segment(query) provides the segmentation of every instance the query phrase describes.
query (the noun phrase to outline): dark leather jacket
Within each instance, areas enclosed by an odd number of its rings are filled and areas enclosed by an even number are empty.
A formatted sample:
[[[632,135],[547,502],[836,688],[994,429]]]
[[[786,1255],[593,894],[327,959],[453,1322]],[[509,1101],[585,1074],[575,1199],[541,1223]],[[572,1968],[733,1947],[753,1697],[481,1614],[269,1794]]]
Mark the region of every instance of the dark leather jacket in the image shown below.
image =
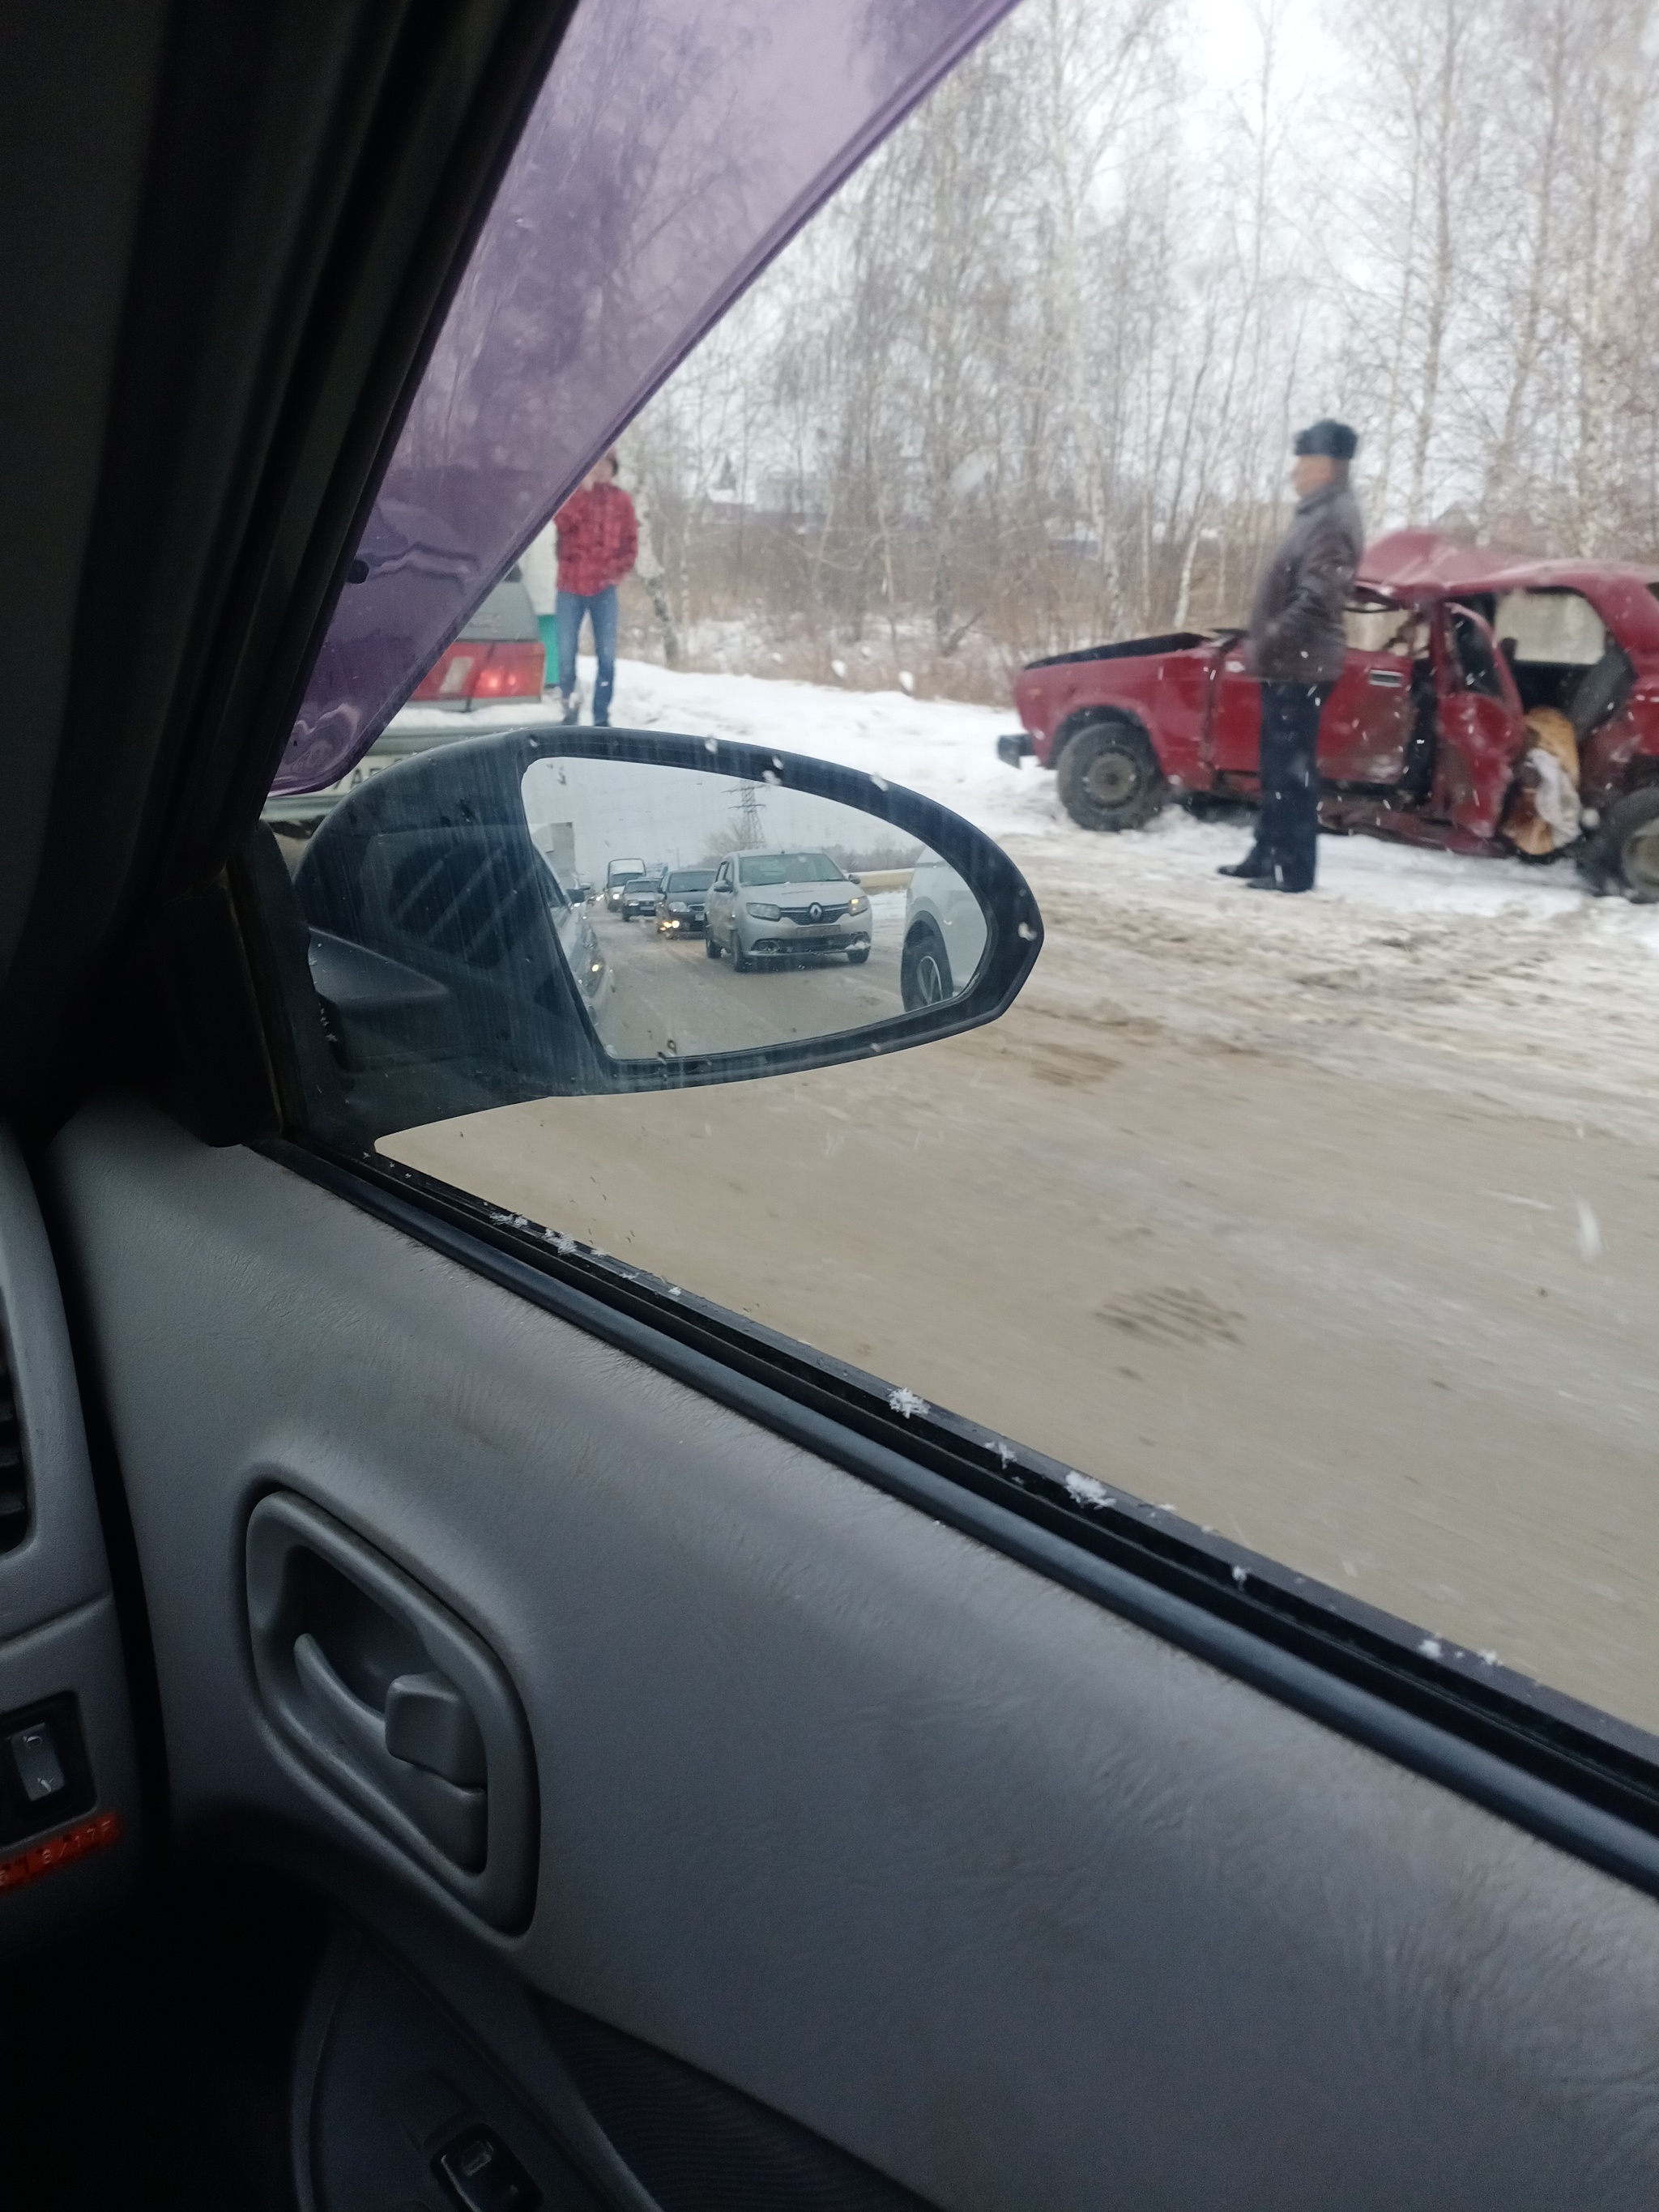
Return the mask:
[[[1249,621],[1245,657],[1251,673],[1265,680],[1333,684],[1343,672],[1346,647],[1342,613],[1363,550],[1364,531],[1357,503],[1346,481],[1334,481],[1298,501],[1290,529],[1262,571]]]

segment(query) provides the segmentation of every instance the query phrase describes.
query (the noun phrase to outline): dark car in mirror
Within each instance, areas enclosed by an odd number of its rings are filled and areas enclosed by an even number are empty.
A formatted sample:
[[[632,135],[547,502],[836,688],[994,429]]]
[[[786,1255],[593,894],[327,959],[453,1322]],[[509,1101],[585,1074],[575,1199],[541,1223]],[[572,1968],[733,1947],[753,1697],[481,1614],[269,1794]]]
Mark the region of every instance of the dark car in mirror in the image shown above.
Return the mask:
[[[624,885],[617,908],[623,921],[631,921],[650,918],[654,920],[666,870],[653,870],[632,879]]]
[[[714,870],[706,868],[672,870],[665,878],[655,908],[658,934],[684,936],[707,931],[707,893],[714,878]]]

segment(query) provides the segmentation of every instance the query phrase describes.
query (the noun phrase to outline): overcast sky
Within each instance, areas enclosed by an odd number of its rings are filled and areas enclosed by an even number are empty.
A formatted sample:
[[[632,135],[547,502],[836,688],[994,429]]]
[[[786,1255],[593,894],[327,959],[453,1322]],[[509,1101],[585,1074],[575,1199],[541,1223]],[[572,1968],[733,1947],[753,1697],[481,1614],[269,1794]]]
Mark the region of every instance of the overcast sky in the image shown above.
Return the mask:
[[[915,844],[881,820],[822,798],[764,785],[745,787],[733,777],[650,764],[567,758],[536,762],[524,781],[526,812],[532,829],[559,821],[573,823],[578,873],[586,882],[602,884],[606,862],[614,858],[638,858],[647,865],[693,866],[716,845],[727,846],[742,822],[742,793],[746,787],[754,792],[759,842],[764,845],[863,849]]]

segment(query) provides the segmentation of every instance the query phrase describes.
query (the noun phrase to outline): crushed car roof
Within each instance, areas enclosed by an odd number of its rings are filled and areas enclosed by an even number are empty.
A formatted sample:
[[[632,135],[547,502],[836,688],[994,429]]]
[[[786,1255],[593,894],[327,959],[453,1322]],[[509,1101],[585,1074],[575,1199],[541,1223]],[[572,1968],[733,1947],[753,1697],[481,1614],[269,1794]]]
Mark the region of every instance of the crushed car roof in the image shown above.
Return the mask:
[[[1357,575],[1360,584],[1397,598],[1414,599],[1539,588],[1573,589],[1584,592],[1615,625],[1625,644],[1659,650],[1659,607],[1649,573],[1623,562],[1535,557],[1464,544],[1428,529],[1401,529],[1384,535],[1366,549]]]

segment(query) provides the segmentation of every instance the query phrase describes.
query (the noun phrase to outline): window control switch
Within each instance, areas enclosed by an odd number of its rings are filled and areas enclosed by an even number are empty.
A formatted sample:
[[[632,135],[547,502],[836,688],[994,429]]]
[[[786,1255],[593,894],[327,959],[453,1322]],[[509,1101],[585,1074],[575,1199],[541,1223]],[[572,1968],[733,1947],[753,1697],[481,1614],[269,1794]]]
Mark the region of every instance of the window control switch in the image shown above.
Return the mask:
[[[67,1783],[64,1769],[49,1723],[40,1720],[9,1736],[8,1742],[25,1796],[32,1804],[41,1802],[64,1790]]]
[[[457,2137],[436,2158],[434,2167],[460,2212],[532,2212],[542,2202],[540,2192],[527,2173],[489,2128],[476,2124]]]
[[[9,1857],[15,1846],[93,1809],[98,1794],[88,1756],[74,1692],[66,1690],[0,1713],[0,1860]]]

